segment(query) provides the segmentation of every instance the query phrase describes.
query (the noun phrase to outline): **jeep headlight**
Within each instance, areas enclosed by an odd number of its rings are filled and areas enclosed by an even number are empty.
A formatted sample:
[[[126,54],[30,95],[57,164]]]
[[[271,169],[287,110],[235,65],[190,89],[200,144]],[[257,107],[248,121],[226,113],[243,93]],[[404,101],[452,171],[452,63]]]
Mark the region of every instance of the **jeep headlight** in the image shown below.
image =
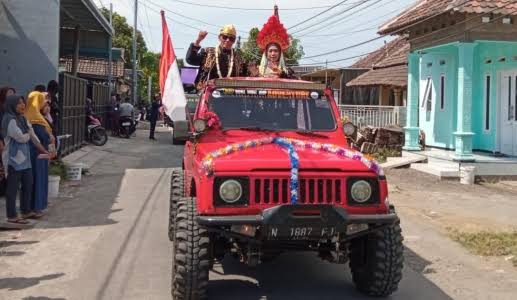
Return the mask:
[[[352,200],[358,203],[364,203],[368,201],[372,195],[372,187],[369,182],[368,182],[364,180],[358,180],[352,184],[351,191],[350,189],[350,194],[352,198]]]
[[[224,181],[220,186],[219,189],[219,195],[222,200],[227,203],[232,204],[240,200],[243,194],[243,189],[241,183],[235,180],[232,179]]]

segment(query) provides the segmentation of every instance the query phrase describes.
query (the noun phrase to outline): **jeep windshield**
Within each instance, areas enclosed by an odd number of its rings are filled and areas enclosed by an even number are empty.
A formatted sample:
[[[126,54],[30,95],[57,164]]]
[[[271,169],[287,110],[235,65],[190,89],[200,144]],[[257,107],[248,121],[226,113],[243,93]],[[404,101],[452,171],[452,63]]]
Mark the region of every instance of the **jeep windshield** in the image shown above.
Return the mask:
[[[331,106],[328,99],[319,97],[317,99],[309,98],[284,98],[241,95],[224,95],[216,93],[216,96],[212,95],[209,104],[209,110],[215,112],[219,117],[223,130],[237,129],[310,132],[315,131],[336,131],[336,123]]]

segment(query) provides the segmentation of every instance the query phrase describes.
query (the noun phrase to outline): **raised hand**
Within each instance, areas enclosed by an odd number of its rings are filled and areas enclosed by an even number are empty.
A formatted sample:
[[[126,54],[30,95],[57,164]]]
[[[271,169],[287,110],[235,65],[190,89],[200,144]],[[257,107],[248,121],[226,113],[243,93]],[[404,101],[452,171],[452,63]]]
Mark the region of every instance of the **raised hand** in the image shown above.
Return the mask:
[[[198,37],[196,41],[195,40],[195,45],[198,46],[199,46],[201,42],[205,39],[208,34],[208,32],[206,31],[200,31],[198,35]]]

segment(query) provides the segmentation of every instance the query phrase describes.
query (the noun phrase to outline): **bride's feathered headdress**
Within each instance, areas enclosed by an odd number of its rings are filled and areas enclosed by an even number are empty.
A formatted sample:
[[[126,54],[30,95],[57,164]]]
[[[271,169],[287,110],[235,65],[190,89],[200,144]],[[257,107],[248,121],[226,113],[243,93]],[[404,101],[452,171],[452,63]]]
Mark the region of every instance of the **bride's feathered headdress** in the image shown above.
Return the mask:
[[[267,66],[267,57],[266,53],[269,45],[274,44],[278,45],[280,48],[280,63],[279,67],[284,71],[286,71],[286,68],[283,54],[288,50],[290,43],[289,36],[285,27],[280,21],[278,13],[278,8],[275,4],[274,10],[274,14],[269,18],[267,22],[259,32],[256,41],[259,48],[263,53],[261,63],[259,68],[261,75],[264,75],[265,70]]]

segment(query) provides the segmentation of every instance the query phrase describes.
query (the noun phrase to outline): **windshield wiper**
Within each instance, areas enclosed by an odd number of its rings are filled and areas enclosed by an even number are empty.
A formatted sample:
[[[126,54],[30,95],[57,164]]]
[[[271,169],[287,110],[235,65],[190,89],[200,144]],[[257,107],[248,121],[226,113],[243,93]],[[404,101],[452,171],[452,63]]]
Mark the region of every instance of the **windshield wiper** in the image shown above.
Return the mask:
[[[305,129],[296,129],[295,132],[302,135],[308,135],[318,137],[329,138],[326,135],[318,133]]]

